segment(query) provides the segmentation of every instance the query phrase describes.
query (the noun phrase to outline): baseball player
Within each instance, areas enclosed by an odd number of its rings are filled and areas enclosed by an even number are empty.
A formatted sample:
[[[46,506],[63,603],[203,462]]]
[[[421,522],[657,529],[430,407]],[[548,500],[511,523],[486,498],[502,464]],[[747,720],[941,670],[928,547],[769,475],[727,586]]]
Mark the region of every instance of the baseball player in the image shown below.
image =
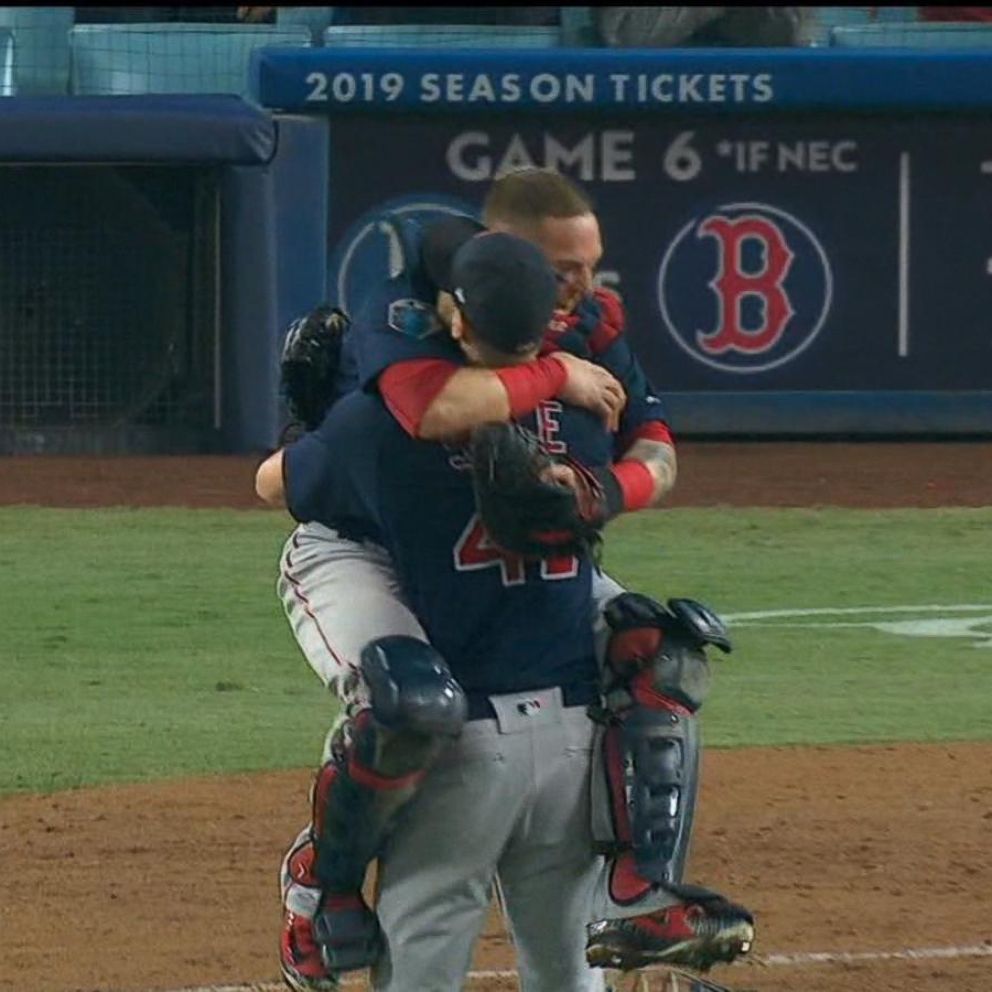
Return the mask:
[[[559,553],[533,562],[488,541],[497,518],[479,514],[467,470],[474,466],[478,491],[480,451],[469,460],[459,447],[419,444],[407,436],[374,397],[356,392],[339,403],[319,429],[262,465],[259,488],[288,492],[288,505],[298,520],[317,520],[356,540],[375,540],[390,551],[404,592],[424,630],[374,639],[360,655],[367,701],[340,734],[317,783],[314,832],[318,856],[306,866],[331,900],[352,900],[368,859],[381,854],[379,910],[389,946],[375,978],[377,990],[460,990],[487,907],[494,876],[500,877],[527,990],[601,989],[601,977],[586,967],[583,926],[592,916],[608,917],[613,930],[596,929],[595,939],[637,957],[657,930],[652,959],[705,966],[745,951],[752,935],[750,915],[710,892],[659,887],[635,909],[619,909],[591,842],[587,787],[594,729],[584,710],[598,698],[598,674],[589,615],[592,569],[587,555]],[[519,367],[535,355],[555,292],[552,273],[535,247],[499,234],[475,239],[458,251],[452,271],[459,305],[451,328],[465,355],[485,354],[502,367]],[[644,635],[661,630],[655,619],[618,608],[611,662],[615,689],[672,693],[687,712],[702,692],[703,645],[720,642],[721,628],[694,603],[695,614],[666,614],[664,664],[642,667]],[[604,467],[611,457],[611,439],[591,414],[546,402],[529,424],[544,445]],[[626,738],[628,715],[644,708],[629,701],[607,704]],[[605,492],[590,472],[594,519],[606,519]],[[617,916],[638,917],[654,926],[629,932]],[[313,935],[322,944],[322,910],[311,914]],[[351,825],[324,820],[329,810],[352,817]],[[402,826],[391,830],[402,808]]]

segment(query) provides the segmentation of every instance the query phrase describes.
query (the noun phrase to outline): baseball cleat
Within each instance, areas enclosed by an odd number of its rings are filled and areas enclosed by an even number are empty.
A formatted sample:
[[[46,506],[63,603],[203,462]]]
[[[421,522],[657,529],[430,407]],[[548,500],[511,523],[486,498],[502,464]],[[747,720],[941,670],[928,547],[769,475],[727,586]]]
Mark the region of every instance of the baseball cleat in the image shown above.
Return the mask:
[[[654,964],[690,968],[704,972],[718,962],[730,963],[750,950],[754,937],[753,917],[747,910],[719,898],[674,906],[623,919],[606,919],[587,926],[586,958],[590,966],[631,970]]]

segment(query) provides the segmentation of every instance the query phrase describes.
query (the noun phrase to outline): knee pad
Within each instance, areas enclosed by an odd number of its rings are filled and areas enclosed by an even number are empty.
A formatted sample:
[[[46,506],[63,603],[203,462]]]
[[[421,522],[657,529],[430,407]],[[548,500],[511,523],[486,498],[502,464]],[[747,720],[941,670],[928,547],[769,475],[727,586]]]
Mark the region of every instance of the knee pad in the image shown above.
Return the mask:
[[[607,649],[607,668],[610,681],[606,687],[607,699],[616,690],[640,697],[650,706],[653,693],[669,699],[693,713],[699,709],[709,692],[710,676],[704,647],[711,644],[728,653],[732,648],[725,626],[718,616],[702,604],[686,599],[669,599],[667,607],[641,594],[625,593],[610,602],[603,613],[612,634]],[[620,708],[623,702],[615,702],[611,708]]]
[[[396,635],[372,640],[361,654],[361,671],[369,690],[372,714],[383,727],[395,732],[454,737],[460,733],[467,716],[467,704],[464,693],[442,657],[428,644],[408,636]]]

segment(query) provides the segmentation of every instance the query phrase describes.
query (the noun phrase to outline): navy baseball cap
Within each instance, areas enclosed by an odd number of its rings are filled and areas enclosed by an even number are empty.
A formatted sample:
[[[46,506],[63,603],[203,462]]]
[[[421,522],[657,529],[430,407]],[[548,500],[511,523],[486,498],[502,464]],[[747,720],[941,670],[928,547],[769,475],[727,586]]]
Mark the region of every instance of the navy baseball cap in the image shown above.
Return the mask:
[[[554,271],[539,248],[529,242],[510,234],[488,232],[469,239],[455,254],[451,268],[454,298],[483,342],[503,354],[519,354],[540,344],[557,303],[557,282]]]
[[[481,223],[465,215],[450,215],[432,223],[425,228],[421,245],[421,258],[423,267],[431,281],[436,287],[449,293],[453,290],[451,271],[452,264],[455,254],[469,239],[486,230]]]

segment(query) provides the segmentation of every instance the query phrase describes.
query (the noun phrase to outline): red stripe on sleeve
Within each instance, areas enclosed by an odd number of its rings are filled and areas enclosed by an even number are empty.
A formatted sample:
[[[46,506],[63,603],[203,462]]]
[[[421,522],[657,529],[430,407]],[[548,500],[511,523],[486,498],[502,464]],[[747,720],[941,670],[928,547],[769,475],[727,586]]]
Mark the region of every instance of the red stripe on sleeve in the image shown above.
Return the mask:
[[[440,359],[415,359],[396,363],[383,371],[378,378],[379,390],[387,407],[406,432],[413,437],[417,437],[424,414],[459,367],[456,363]]]

